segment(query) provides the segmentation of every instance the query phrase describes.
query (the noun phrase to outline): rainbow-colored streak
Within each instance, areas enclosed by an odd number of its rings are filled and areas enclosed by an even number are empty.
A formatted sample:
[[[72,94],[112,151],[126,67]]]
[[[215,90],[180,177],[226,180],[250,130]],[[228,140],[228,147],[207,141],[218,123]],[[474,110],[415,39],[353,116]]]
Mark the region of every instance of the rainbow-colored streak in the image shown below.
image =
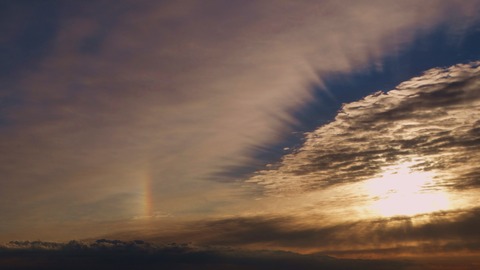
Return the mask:
[[[143,215],[147,218],[152,218],[154,214],[154,206],[152,192],[152,178],[150,174],[146,172],[143,182]]]

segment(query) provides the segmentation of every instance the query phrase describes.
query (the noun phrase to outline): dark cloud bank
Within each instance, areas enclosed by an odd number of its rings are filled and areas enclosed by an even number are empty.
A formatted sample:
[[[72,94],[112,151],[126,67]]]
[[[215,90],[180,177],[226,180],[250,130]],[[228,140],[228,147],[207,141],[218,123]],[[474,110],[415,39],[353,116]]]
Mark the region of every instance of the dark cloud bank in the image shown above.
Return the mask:
[[[28,265],[45,265],[45,269],[68,266],[72,269],[80,269],[87,266],[96,269],[206,269],[459,269],[475,269],[480,263],[478,256],[480,252],[480,208],[473,209],[439,212],[408,217],[405,216],[364,220],[333,225],[307,225],[299,221],[297,217],[273,216],[238,217],[191,223],[187,228],[165,235],[144,235],[144,232],[138,231],[110,235],[124,240],[98,240],[91,242],[82,242],[72,241],[68,243],[30,242],[14,241],[6,244],[1,252],[2,262],[15,262],[15,258],[22,259],[23,265],[11,269],[35,269]],[[176,239],[190,244],[162,244]],[[292,252],[291,250],[306,251],[310,250],[314,253],[303,254]],[[149,241],[131,240],[136,237],[141,237]]]
[[[124,242],[126,241],[102,239],[88,243],[73,241],[66,243],[60,243],[36,241],[11,241],[0,248],[0,269],[353,269],[359,267],[363,269],[401,269],[411,264],[404,261],[336,259],[332,257],[321,255],[304,255],[283,251],[270,251],[266,250],[252,251],[221,247],[200,247],[187,244],[180,244],[156,245],[139,240]]]
[[[151,241],[135,240],[117,240],[101,239],[94,241],[72,241],[65,243],[34,241],[12,241],[0,246],[0,269],[7,269],[327,269],[474,269],[480,263],[477,257],[480,250],[480,235],[477,228],[480,228],[480,208],[468,211],[458,211],[442,212],[412,217],[400,217],[361,221],[327,226],[308,227],[299,225],[296,219],[285,217],[266,217],[234,218],[192,223],[190,233],[183,232],[166,236],[150,237]],[[323,249],[323,251],[309,254],[302,254],[281,250],[303,249]],[[163,244],[169,239],[188,239],[200,244],[179,244],[175,243]],[[141,236],[143,232],[132,232],[121,235],[123,239]],[[276,247],[281,248],[247,249],[241,246]],[[345,256],[352,258],[385,258],[383,259],[346,259]],[[418,221],[425,219],[429,221],[418,225]]]

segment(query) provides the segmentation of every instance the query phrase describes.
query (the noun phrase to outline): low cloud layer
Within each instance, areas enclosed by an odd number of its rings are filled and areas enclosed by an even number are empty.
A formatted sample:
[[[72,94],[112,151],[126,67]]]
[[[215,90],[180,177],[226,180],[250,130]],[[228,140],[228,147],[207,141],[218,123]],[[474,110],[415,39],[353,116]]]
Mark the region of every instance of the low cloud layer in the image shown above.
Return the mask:
[[[454,258],[450,257],[440,258],[427,258],[419,260],[409,259],[395,259],[391,260],[379,259],[341,259],[320,254],[311,254],[307,255],[277,250],[245,250],[226,247],[205,247],[188,244],[178,244],[156,245],[141,240],[127,241],[101,239],[91,242],[71,241],[67,243],[33,241],[14,241],[0,246],[0,268],[7,269],[25,270],[30,269],[96,269],[100,270],[109,269],[209,269],[260,269],[323,269],[327,270],[356,269],[409,270],[426,269],[430,270],[475,268],[478,264],[478,259],[468,257]]]
[[[134,231],[112,234],[108,237],[119,237],[123,239],[133,239],[139,237],[155,243],[168,243],[173,241],[190,242],[206,246],[226,246],[241,247],[251,249],[273,249],[288,250],[305,253],[319,253],[334,256],[354,258],[367,258],[371,257],[380,258],[418,258],[435,257],[442,258],[468,256],[475,256],[480,254],[480,235],[477,229],[480,225],[480,208],[464,210],[446,211],[410,216],[401,216],[385,218],[376,218],[345,222],[329,223],[315,217],[307,218],[302,218],[293,214],[288,216],[270,215],[226,218],[214,220],[199,220],[189,223],[182,228],[164,233],[160,233],[141,231]],[[162,227],[162,223],[158,223],[158,227]]]
[[[44,242],[38,241],[12,241],[0,247],[0,267],[5,267],[9,269],[127,269],[247,269],[292,269],[296,268],[305,269],[350,269],[354,267],[361,267],[367,269],[405,269],[405,267],[414,264],[410,262],[387,260],[362,260],[340,259],[322,255],[304,255],[291,252],[268,250],[251,251],[224,247],[204,247],[187,244],[180,244],[156,245],[140,240],[126,242],[118,240],[99,239],[93,242],[85,242],[71,241],[67,243]]]
[[[234,218],[210,222],[206,225],[213,230],[205,235],[211,235],[213,239],[205,239],[206,243],[219,244],[277,247],[285,249],[319,251],[333,255],[346,255],[353,256],[365,253],[376,256],[427,255],[461,252],[472,252],[477,254],[480,250],[479,233],[477,229],[480,224],[480,208],[466,211],[460,211],[440,212],[409,217],[404,217],[369,219],[353,222],[348,222],[331,225],[319,223],[315,224],[308,224],[294,217],[266,217]]]

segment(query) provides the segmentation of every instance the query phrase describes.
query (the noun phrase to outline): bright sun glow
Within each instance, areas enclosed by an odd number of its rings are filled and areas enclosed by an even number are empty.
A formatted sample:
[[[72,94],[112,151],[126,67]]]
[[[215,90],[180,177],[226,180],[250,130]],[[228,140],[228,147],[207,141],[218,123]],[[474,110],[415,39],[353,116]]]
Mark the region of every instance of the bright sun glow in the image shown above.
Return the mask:
[[[387,167],[380,177],[369,180],[365,182],[365,187],[369,195],[372,196],[374,201],[371,206],[371,209],[378,214],[386,217],[400,215],[413,215],[449,209],[449,204],[448,193],[435,184],[433,172],[429,172],[412,170],[413,162],[407,162],[399,165]]]

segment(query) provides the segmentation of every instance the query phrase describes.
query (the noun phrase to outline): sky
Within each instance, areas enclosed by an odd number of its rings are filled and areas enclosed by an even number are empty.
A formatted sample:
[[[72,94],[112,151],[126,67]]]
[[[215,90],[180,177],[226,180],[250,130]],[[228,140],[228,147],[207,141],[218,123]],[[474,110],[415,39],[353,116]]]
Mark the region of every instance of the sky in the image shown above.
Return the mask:
[[[255,265],[259,267],[308,263],[334,269],[365,262],[372,269],[476,269],[480,250],[480,204],[477,199],[480,191],[480,0],[376,1],[297,1],[147,0],[56,1],[4,0],[0,2],[0,220],[0,264],[16,261],[8,256],[30,256],[31,264],[17,267],[33,267],[37,264],[52,266],[36,257],[37,252],[51,252],[61,257],[65,252],[96,254],[101,257],[129,250],[131,261],[138,261],[138,252],[147,252],[153,265],[172,257],[171,265],[189,261],[186,268],[220,262],[217,267]],[[258,256],[252,250],[264,250]]]

